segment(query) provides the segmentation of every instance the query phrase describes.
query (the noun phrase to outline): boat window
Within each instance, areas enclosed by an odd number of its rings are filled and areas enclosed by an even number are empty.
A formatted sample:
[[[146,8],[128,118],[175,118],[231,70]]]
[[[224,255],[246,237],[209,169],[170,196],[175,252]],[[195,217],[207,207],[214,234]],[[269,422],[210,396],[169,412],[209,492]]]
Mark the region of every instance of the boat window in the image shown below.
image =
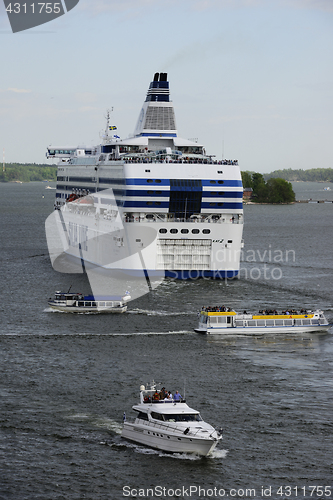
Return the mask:
[[[161,414],[156,412],[152,412],[151,414],[152,418],[155,418],[153,419],[164,421],[164,416]]]
[[[284,320],[284,325],[287,326],[292,326],[293,324],[293,320],[291,319],[286,319],[288,320]]]
[[[311,322],[311,324],[316,325],[318,325],[319,324],[319,320],[317,319],[312,319]]]
[[[223,184],[225,182],[223,180],[219,180],[218,182],[219,184]]]
[[[170,231],[170,233],[174,234],[178,233],[178,229],[172,228]]]
[[[274,326],[274,320],[272,319],[268,319],[270,320],[266,320],[266,325],[269,326]]]
[[[253,327],[257,326],[257,321],[255,320],[249,320],[248,322],[248,326],[251,327]]]
[[[189,422],[202,421],[200,414],[171,414],[169,415],[164,415],[164,420],[170,422]]]
[[[310,325],[310,319],[303,319],[303,325]]]
[[[147,183],[151,183],[154,181],[151,179],[147,179]]]
[[[147,414],[143,412],[139,412],[139,413],[137,417],[137,418],[148,421],[148,416]]]
[[[236,320],[236,327],[243,327],[244,325],[244,321],[240,320]]]
[[[181,229],[181,233],[184,234],[190,233],[189,232],[189,230],[187,229]]]
[[[113,302],[107,302],[105,303],[106,307],[112,307],[113,306]]]
[[[300,319],[296,319],[295,322],[296,327],[297,326],[301,326],[302,324],[302,320]]]
[[[199,233],[199,229],[192,229],[192,233],[194,234],[198,234]]]
[[[209,234],[211,232],[210,229],[203,229],[202,233],[205,234]]]
[[[323,325],[321,324],[327,324],[327,321],[324,319],[320,319],[319,322],[319,324]]]
[[[159,179],[155,179],[155,183],[161,183],[161,180]]]
[[[258,320],[257,323],[258,326],[265,326],[265,320]]]
[[[218,317],[210,317],[210,323],[212,324],[216,324],[218,321]]]
[[[159,228],[159,233],[164,233],[162,234],[167,233],[167,229],[163,228],[161,228],[160,230]]]
[[[278,326],[283,326],[283,319],[276,319],[275,321],[275,325]]]

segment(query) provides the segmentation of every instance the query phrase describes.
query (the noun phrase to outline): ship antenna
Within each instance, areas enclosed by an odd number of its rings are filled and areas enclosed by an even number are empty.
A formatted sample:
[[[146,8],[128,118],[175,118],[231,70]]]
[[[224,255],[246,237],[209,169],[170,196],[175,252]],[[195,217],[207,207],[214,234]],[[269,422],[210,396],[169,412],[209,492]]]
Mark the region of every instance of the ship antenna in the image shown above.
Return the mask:
[[[71,283],[71,286],[69,288],[67,293],[69,293],[73,285]]]
[[[106,124],[105,137],[108,138],[109,127],[110,121],[110,112],[113,112],[113,106],[112,108],[107,110],[107,114],[105,118],[106,118],[107,123]]]

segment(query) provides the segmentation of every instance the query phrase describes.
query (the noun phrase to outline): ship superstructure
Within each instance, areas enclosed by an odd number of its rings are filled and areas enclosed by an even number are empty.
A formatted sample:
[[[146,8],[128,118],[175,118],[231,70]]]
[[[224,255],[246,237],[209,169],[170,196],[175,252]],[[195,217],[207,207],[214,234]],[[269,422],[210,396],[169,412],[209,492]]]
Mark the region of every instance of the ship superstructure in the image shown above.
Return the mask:
[[[95,147],[61,148],[48,148],[47,158],[59,158],[55,207],[59,209],[69,201],[78,203],[83,196],[90,204],[88,221],[94,220],[94,228],[88,223],[83,223],[85,234],[93,229],[105,232],[105,226],[108,222],[108,204],[103,198],[103,193],[112,190],[120,215],[124,231],[118,238],[118,248],[122,247],[130,253],[137,249],[149,247],[149,254],[144,263],[148,272],[163,272],[165,276],[183,279],[195,279],[199,277],[230,278],[238,275],[243,226],[242,185],[240,172],[237,160],[217,160],[212,156],[206,154],[204,147],[196,142],[178,137],[173,104],[170,100],[169,85],[166,73],[156,73],[149,87],[134,133],[131,138],[121,139],[115,135],[108,116],[106,131],[101,144]],[[98,248],[99,244],[95,238],[92,252],[87,244],[80,246],[80,257],[96,265],[106,266],[106,258],[98,259],[97,254],[108,254],[108,248]],[[127,272],[135,272],[135,264],[131,264]],[[102,239],[100,245],[107,245],[107,239]],[[156,238],[152,238],[152,231],[156,233]]]

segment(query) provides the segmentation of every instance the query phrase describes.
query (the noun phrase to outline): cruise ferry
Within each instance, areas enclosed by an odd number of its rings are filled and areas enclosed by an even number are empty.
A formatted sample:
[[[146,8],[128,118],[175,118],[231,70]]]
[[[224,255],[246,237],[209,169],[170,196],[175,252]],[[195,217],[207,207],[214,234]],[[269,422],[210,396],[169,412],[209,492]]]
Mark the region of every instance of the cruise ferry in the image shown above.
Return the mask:
[[[191,140],[179,138],[177,130],[173,104],[170,99],[169,84],[166,73],[156,73],[150,85],[133,134],[127,139],[118,137],[116,125],[111,124],[108,112],[106,130],[100,145],[94,147],[58,148],[48,147],[47,159],[58,159],[57,181],[55,207],[61,213],[57,220],[66,232],[65,252],[94,267],[111,268],[117,267],[130,275],[143,272],[147,276],[156,275],[180,279],[215,278],[232,278],[238,276],[243,227],[242,183],[238,160],[217,160],[214,156],[207,154],[203,145]]]
[[[258,335],[270,333],[301,333],[321,331],[327,331],[331,326],[321,310],[311,311],[302,310],[299,312],[294,310],[281,312],[280,314],[276,311],[261,311],[257,314],[239,313],[223,306],[221,307],[203,307],[199,314],[199,323],[195,331],[199,333],[210,334],[233,335]]]

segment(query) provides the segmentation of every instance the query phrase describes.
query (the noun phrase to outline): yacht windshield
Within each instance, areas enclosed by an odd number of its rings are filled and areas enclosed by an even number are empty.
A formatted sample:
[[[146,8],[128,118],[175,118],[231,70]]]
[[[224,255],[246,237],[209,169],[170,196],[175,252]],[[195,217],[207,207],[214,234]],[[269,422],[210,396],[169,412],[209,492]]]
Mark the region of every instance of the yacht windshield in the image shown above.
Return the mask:
[[[164,420],[170,422],[189,422],[202,421],[200,414],[171,414],[169,415],[164,415]]]

